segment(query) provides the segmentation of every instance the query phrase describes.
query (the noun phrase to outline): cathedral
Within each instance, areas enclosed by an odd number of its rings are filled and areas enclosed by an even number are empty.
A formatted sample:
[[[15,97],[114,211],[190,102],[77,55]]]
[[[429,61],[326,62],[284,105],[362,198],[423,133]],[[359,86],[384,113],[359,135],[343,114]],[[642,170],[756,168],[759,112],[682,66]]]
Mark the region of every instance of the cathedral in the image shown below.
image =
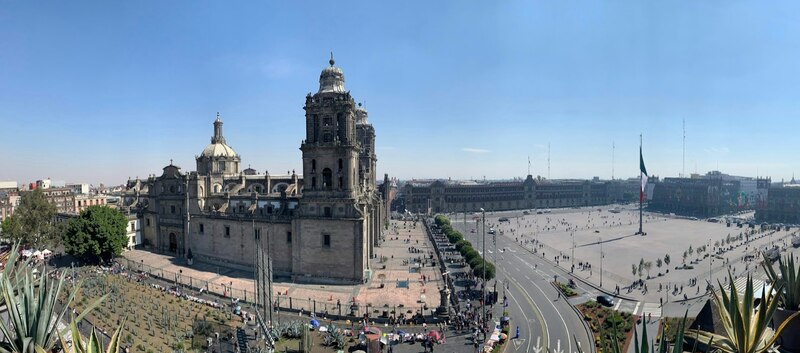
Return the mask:
[[[373,256],[386,220],[384,188],[376,187],[375,130],[368,120],[368,112],[345,90],[343,73],[331,56],[330,65],[321,71],[318,91],[305,97],[305,115],[306,135],[300,146],[302,154],[302,176],[294,172],[279,175],[263,174],[249,168],[241,170],[241,158],[228,143],[223,134],[223,122],[218,113],[213,125],[213,135],[210,142],[196,158],[196,172],[185,172],[170,163],[160,176],[129,180],[124,198],[124,206],[138,215],[142,229],[143,247],[154,251],[171,253],[187,259],[252,271],[256,256],[256,248],[266,243],[274,275],[310,282],[355,283],[366,281],[371,274],[369,260]]]

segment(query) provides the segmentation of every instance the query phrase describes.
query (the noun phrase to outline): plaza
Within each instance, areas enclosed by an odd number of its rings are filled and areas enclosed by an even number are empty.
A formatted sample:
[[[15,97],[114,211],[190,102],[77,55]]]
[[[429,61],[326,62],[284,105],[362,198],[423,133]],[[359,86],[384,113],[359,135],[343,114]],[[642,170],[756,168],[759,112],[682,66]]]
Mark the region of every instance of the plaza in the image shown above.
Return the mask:
[[[757,280],[763,281],[763,272],[758,264],[760,252],[775,245],[784,250],[791,249],[790,237],[798,230],[762,230],[758,227],[750,228],[745,224],[740,228],[735,224],[718,223],[647,212],[643,214],[645,236],[637,235],[639,216],[638,207],[632,205],[623,207],[615,206],[561,209],[542,211],[529,211],[527,215],[521,210],[487,214],[487,230],[494,228],[499,236],[507,237],[523,245],[534,254],[561,267],[597,287],[602,283],[603,290],[614,293],[619,285],[619,296],[652,301],[666,300],[671,301],[703,295],[710,274],[712,283],[716,285],[718,280],[724,283],[729,270],[736,277],[755,270]],[[467,233],[475,230],[477,214],[467,214]],[[455,226],[463,228],[464,214],[450,215]],[[640,276],[638,268],[641,261],[651,263],[649,271],[643,268]],[[666,254],[670,257],[669,265],[664,262]],[[753,233],[746,243],[748,231]],[[644,285],[635,285],[640,278]],[[751,212],[738,217],[752,216]],[[707,251],[698,252],[704,245]],[[500,222],[501,217],[509,220]],[[736,240],[741,233],[742,240]],[[637,267],[634,274],[632,266]]]

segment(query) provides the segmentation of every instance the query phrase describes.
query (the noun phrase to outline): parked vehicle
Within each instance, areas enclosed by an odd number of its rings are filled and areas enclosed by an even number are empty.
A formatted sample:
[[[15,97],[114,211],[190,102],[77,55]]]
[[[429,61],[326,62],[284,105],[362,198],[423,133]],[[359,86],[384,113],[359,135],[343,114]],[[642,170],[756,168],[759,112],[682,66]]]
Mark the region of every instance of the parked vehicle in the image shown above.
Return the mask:
[[[598,295],[596,299],[598,303],[607,307],[612,307],[614,304],[614,299],[607,295]]]

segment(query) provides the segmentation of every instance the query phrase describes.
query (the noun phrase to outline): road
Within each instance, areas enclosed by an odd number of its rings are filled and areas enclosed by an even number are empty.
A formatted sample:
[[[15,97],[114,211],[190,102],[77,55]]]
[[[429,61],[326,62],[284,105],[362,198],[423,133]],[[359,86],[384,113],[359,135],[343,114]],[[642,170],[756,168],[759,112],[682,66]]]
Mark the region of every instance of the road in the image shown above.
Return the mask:
[[[508,349],[513,352],[537,352],[537,348],[549,347],[554,353],[577,353],[576,339],[585,352],[590,352],[593,344],[582,322],[582,318],[577,315],[565,298],[559,298],[557,290],[551,283],[556,277],[561,281],[566,281],[562,271],[505,237],[497,236],[497,248],[502,250],[496,253],[491,241],[492,235],[487,235],[487,253],[485,257],[490,261],[496,256],[498,288],[501,303],[504,292],[501,288],[505,283],[509,306],[508,310],[512,318],[512,338],[518,325],[520,329],[520,338],[512,341]],[[461,223],[453,222],[453,226],[461,231],[479,252],[483,251],[479,232],[470,233],[470,229],[464,230]]]

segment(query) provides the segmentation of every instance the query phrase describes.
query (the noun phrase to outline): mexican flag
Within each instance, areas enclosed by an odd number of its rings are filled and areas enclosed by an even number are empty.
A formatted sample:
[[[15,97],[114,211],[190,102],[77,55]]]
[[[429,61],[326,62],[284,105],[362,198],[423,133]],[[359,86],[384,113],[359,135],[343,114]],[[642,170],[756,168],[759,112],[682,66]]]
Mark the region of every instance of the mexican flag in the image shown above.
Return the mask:
[[[644,193],[646,184],[648,179],[648,175],[643,159],[641,145],[640,148],[640,164],[641,180],[640,201],[641,202],[643,202],[645,197]]]

